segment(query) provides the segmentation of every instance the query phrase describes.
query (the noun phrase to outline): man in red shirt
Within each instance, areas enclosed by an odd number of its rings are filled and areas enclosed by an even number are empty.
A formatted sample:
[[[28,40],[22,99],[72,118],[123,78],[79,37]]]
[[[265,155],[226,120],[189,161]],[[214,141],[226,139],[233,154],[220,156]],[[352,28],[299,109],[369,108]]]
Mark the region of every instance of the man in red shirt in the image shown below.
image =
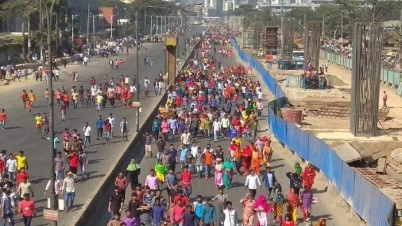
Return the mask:
[[[188,166],[184,166],[183,169],[183,170],[180,176],[182,184],[183,192],[185,196],[189,197],[191,195],[192,191],[191,182],[191,178],[192,176],[190,171],[189,170]]]
[[[26,177],[27,179],[28,177],[28,182],[29,180],[29,175],[27,172],[26,174],[25,167],[22,167],[19,171],[19,172],[16,177],[16,187],[20,186],[18,185],[24,180],[22,179]]]
[[[0,126],[3,131],[5,129],[5,125],[7,120],[7,116],[5,112],[5,109],[2,109],[0,115]]]
[[[75,175],[77,175],[77,171],[79,164],[79,157],[78,153],[74,151],[75,152],[71,152],[73,153],[67,155],[67,157],[69,160],[69,170]]]
[[[30,195],[27,193],[26,193],[22,195],[24,199],[19,203],[18,212],[18,213],[22,214],[23,220],[25,225],[30,225],[33,217],[36,217],[36,213],[35,208],[34,201],[30,200]]]
[[[103,132],[105,137],[106,143],[107,144],[109,144],[111,136],[111,125],[108,119],[106,119],[103,124]]]

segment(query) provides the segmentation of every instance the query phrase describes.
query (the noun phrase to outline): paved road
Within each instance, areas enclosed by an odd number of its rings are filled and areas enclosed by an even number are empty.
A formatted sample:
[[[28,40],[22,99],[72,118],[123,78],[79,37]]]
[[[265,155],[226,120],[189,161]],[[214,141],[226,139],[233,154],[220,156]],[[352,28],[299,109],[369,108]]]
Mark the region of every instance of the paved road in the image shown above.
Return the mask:
[[[318,203],[313,205],[313,209],[314,217],[311,218],[316,222],[320,216],[328,219],[327,224],[331,226],[346,225],[344,220],[345,212],[337,210],[333,207],[334,200],[322,193],[326,182],[318,178],[317,178],[315,191],[319,201]],[[272,165],[272,168],[276,175],[278,180],[281,184],[285,195],[289,189],[289,179],[284,175],[288,172],[293,171],[292,166],[296,159],[292,158],[292,156],[285,152],[284,148],[278,143],[273,141],[272,145],[274,150]],[[233,188],[225,191],[228,195],[238,213],[239,220],[241,220],[242,212],[239,202],[241,198],[243,198],[248,191],[244,189],[245,176],[235,175],[233,181]],[[193,177],[193,190],[191,198],[195,197],[199,194],[206,198],[213,198],[218,192],[213,183],[213,177],[205,181],[205,178],[197,179]],[[211,147],[215,149],[217,145],[221,145],[227,157],[228,151],[229,141],[221,138],[218,142],[208,141],[204,138],[198,136],[196,140],[198,145],[203,150],[207,144],[211,144]],[[142,159],[140,164],[141,168],[140,182],[144,184],[145,178],[148,174],[149,170],[153,168],[156,160],[155,158],[151,159]],[[224,57],[222,60],[223,65],[236,66],[241,63],[238,58],[235,56],[230,59]],[[266,130],[267,126],[268,126],[266,118],[267,113],[265,109],[263,116],[259,119],[260,121],[261,130]],[[264,101],[265,104],[273,98],[268,90],[264,85],[263,90],[265,94]],[[269,131],[261,131],[259,136],[270,136]],[[265,188],[258,189],[257,196],[260,194],[265,194]],[[176,148],[181,144],[176,137],[176,141],[172,142]],[[254,75],[252,79],[261,81],[258,75]],[[273,222],[273,218],[270,213],[268,222]],[[107,214],[107,206],[105,205],[103,214]],[[131,192],[127,191],[126,197],[130,197]],[[100,225],[106,225],[105,221],[100,221]],[[348,225],[358,225],[348,221]],[[166,191],[163,191],[163,196],[167,197]],[[156,146],[153,146],[153,151],[155,154]],[[180,171],[178,165],[175,171]],[[300,221],[301,214],[299,211],[299,223]],[[167,142],[167,146],[171,143]],[[298,225],[306,225],[301,223]],[[279,225],[277,224],[269,224],[272,225]],[[244,144],[246,141],[242,140]],[[127,205],[128,201],[125,202]]]
[[[49,176],[49,141],[35,133],[34,116],[38,113],[45,113],[49,111],[44,98],[44,93],[46,86],[44,82],[35,82],[31,81],[12,84],[11,86],[0,86],[0,108],[5,108],[8,115],[8,121],[6,130],[0,131],[1,149],[5,149],[9,153],[13,153],[23,149],[28,159],[30,177],[35,193],[34,199],[38,208],[38,217],[33,220],[33,225],[48,225],[47,221],[43,220],[42,211],[46,204],[46,197],[43,193]],[[129,142],[121,142],[121,138],[114,139],[110,145],[104,145],[103,141],[96,141],[92,131],[93,145],[85,150],[90,160],[88,170],[90,174],[90,180],[78,182],[75,203],[75,210],[69,213],[61,213],[59,225],[65,225],[76,215],[88,196],[113,164],[115,156],[127,149]],[[117,80],[121,74],[131,76],[135,74],[135,55],[132,51],[123,68],[117,71],[109,69],[108,60],[97,57],[93,57],[87,68],[75,65],[67,67],[66,72],[78,71],[80,81],[72,84],[66,74],[61,76],[61,81],[54,83],[55,89],[64,87],[68,92],[74,84],[77,88],[82,85],[85,89],[89,88],[89,80],[93,75],[98,81],[102,81],[105,73]],[[94,107],[87,108],[79,105],[79,109],[68,109],[66,121],[61,121],[60,111],[56,107],[55,118],[55,130],[58,134],[66,128],[75,129],[81,132],[84,122],[88,121],[94,130],[97,116],[101,115],[106,119],[109,113],[113,113],[117,125],[123,117],[127,117],[132,132],[134,129],[134,119],[135,111],[131,109],[123,109],[119,107],[112,109],[108,107],[101,112],[97,112]],[[148,52],[140,52],[140,83],[146,75],[152,82],[158,75],[160,71],[164,71],[165,62],[162,43],[148,44]],[[22,89],[32,90],[36,93],[37,99],[36,105],[33,109],[30,116],[22,107],[22,103],[20,97]],[[142,60],[145,54],[154,58],[154,66],[144,66]],[[187,33],[187,37],[200,32],[206,28],[198,27]],[[151,92],[151,96],[147,101],[158,101],[161,96],[155,98]],[[180,49],[184,47],[182,38],[180,38]],[[144,105],[143,112],[147,112],[149,106]],[[22,225],[21,220],[17,217],[17,225]],[[141,122],[147,114],[141,114]],[[118,56],[111,59],[123,58],[123,56]],[[62,152],[62,147],[57,148]]]

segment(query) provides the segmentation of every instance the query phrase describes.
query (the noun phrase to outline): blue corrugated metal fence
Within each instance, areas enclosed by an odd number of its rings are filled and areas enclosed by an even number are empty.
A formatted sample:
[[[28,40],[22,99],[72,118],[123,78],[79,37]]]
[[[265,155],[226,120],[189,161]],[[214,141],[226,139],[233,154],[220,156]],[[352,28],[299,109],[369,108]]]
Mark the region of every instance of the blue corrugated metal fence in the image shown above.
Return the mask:
[[[334,185],[347,202],[356,212],[360,216],[370,225],[375,226],[383,226],[392,225],[392,222],[388,222],[388,218],[390,214],[394,209],[394,202],[389,198],[376,187],[344,162],[340,158],[325,142],[276,116],[275,112],[286,104],[286,98],[284,92],[275,80],[259,61],[249,56],[241,50],[235,40],[231,41],[239,57],[244,61],[252,66],[256,71],[260,73],[265,84],[277,99],[269,103],[270,107],[268,117],[270,128],[276,138],[299,156],[319,168]],[[351,68],[351,61],[327,53],[326,58],[347,66]],[[394,81],[400,81],[393,76]]]

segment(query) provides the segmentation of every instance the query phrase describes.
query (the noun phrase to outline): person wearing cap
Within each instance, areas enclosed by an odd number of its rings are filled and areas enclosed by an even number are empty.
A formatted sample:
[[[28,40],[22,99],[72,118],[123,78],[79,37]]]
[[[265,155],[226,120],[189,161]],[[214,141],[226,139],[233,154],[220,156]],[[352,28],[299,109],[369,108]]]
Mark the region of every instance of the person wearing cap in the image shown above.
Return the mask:
[[[72,209],[74,202],[75,194],[76,190],[75,185],[75,181],[76,175],[70,171],[67,171],[66,174],[67,175],[65,179],[64,178],[62,187],[60,195],[61,194],[64,194],[65,196],[65,204],[66,212],[67,212]]]

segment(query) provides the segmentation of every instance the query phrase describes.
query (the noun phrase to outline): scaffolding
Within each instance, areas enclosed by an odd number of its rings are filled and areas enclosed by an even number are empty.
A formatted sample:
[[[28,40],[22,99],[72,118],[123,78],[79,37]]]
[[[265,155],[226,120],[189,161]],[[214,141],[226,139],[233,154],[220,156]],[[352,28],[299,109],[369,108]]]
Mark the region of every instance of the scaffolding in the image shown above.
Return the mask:
[[[269,26],[265,28],[265,43],[264,47],[265,47],[266,54],[273,55],[272,53],[277,53],[278,49],[279,41],[278,35],[279,36],[278,32],[280,27],[276,26]]]
[[[282,34],[282,40],[281,59],[288,61],[292,61],[293,52],[294,32],[295,24],[294,20],[290,19],[288,19],[283,21]]]
[[[321,44],[320,41],[322,27],[322,23],[318,21],[306,21],[305,23],[304,38],[304,61],[303,65],[305,69],[310,61],[312,67],[316,70],[319,66],[319,53]]]
[[[353,56],[359,56],[352,58],[352,80],[351,103],[351,111],[350,130],[353,135],[369,137],[377,135],[377,125],[379,118],[379,103],[380,87],[381,63],[383,44],[383,29],[381,23],[358,23],[354,25],[353,40]]]

